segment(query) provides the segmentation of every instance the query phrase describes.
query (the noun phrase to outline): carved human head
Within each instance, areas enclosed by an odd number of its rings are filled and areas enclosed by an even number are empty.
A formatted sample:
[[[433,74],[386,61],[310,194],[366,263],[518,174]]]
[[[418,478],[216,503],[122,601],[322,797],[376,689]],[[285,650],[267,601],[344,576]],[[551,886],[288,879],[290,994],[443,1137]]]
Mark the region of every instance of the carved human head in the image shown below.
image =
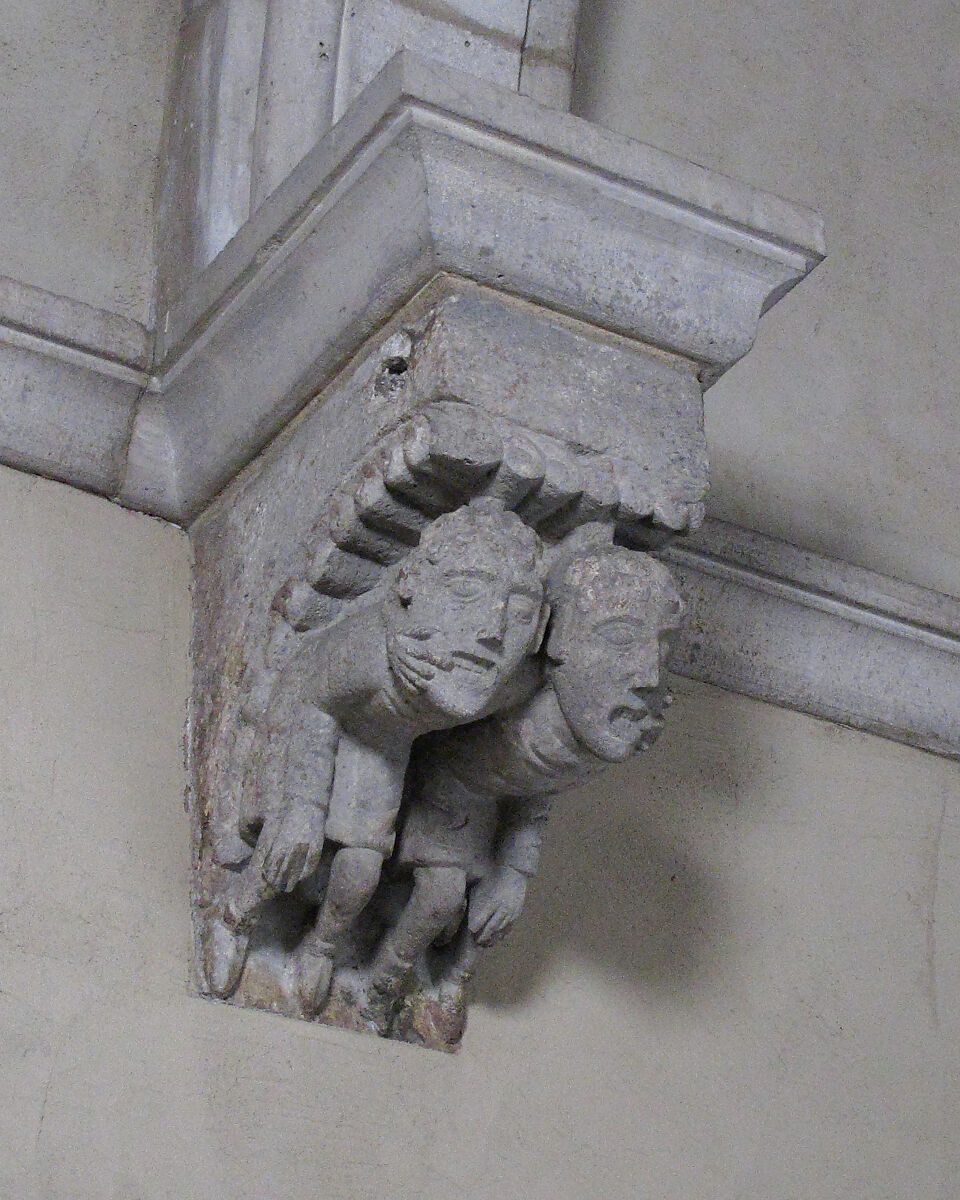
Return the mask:
[[[663,710],[670,701],[664,680],[664,661],[671,633],[679,627],[684,606],[667,569],[649,555],[610,545],[589,547],[557,561],[547,586],[553,615],[546,648],[549,675],[561,709],[575,736],[592,752],[606,761],[621,761],[652,743],[661,729]]]
[[[438,518],[424,532],[419,543],[398,568],[393,589],[393,602],[387,605],[388,646],[393,672],[402,683],[410,679],[410,659],[424,681],[418,689],[434,708],[458,721],[468,721],[489,711],[519,665],[538,648],[546,621],[541,543],[535,532],[495,501],[480,499]],[[405,671],[398,659],[402,654],[409,662]]]

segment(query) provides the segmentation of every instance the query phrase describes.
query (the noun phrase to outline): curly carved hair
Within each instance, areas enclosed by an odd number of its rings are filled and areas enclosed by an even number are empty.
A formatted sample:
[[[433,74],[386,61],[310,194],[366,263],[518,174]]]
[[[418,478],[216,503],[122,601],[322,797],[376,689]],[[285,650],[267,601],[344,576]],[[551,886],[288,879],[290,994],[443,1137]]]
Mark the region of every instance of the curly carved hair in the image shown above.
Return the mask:
[[[451,555],[466,563],[479,558],[491,559],[503,564],[510,558],[515,574],[539,578],[543,549],[539,536],[513,512],[505,509],[499,501],[482,497],[435,519],[423,533],[417,546],[399,566],[396,583],[400,596],[411,594],[412,584],[423,562],[436,563],[443,557]]]
[[[685,607],[670,573],[662,563],[645,553],[610,544],[585,547],[571,555],[559,557],[554,563],[547,580],[548,597],[553,615],[548,641],[548,651],[560,644],[582,615],[593,610],[601,593],[622,598],[624,604],[647,603],[656,604],[662,629],[666,631],[680,627]]]

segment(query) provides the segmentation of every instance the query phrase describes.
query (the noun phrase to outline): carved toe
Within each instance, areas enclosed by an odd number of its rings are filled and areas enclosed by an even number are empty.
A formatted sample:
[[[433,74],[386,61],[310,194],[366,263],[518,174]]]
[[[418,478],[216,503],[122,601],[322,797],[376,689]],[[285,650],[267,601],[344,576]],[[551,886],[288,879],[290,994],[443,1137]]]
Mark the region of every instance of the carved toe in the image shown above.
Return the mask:
[[[329,994],[333,972],[333,959],[326,955],[317,955],[309,953],[300,953],[297,962],[297,991],[304,1014],[310,1016],[316,1015],[323,1007]]]
[[[221,998],[227,998],[237,989],[246,958],[248,936],[231,931],[218,912],[213,912],[207,918],[201,936],[202,962],[207,991]]]

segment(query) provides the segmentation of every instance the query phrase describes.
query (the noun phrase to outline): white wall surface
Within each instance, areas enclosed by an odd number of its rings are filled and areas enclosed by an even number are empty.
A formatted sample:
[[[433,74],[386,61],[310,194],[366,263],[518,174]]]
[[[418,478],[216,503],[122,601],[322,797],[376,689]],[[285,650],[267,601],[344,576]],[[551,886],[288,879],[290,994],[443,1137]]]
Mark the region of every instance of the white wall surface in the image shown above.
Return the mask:
[[[455,1058],[202,1000],[189,993],[189,848],[179,734],[187,697],[188,548],[182,533],[61,486],[0,469],[0,812],[0,1197],[20,1200],[808,1200],[957,1200],[960,1162],[960,780],[954,763],[702,687],[685,686],[662,741],[647,757],[559,804],[542,871],[521,929],[485,963],[463,1051]]]
[[[0,0],[0,274],[147,323],[153,282],[153,209],[165,90],[180,10],[180,0]]]
[[[616,0],[582,0],[576,112],[592,120],[821,210],[826,220],[829,260],[763,320],[756,348],[707,395],[707,432],[712,451],[712,513],[802,545],[913,582],[960,596],[960,277],[957,247],[960,210],[960,8],[954,0],[886,0],[865,5],[856,0],[675,0],[669,4]]]

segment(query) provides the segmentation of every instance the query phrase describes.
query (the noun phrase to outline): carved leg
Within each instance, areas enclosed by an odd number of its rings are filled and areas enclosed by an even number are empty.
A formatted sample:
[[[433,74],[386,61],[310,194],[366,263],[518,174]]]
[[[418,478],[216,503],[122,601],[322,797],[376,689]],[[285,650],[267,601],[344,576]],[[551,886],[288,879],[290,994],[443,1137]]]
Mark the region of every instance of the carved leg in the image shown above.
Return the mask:
[[[334,858],[326,891],[315,925],[306,935],[297,952],[298,993],[305,1014],[314,1015],[323,1007],[331,984],[335,954],[341,939],[371,900],[379,881],[383,859],[378,851],[363,848],[345,847],[339,850]]]
[[[481,948],[464,921],[453,949],[452,958],[446,968],[435,993],[430,989],[412,992],[394,1019],[390,1033],[401,1040],[446,1051],[455,1050],[461,1039],[466,1025],[466,986],[473,973]]]
[[[453,959],[440,982],[439,989],[441,999],[445,1001],[455,1001],[460,1002],[465,988],[474,974],[482,949],[467,925],[464,924],[458,938]]]
[[[381,1032],[387,1032],[390,1013],[409,981],[418,957],[449,928],[459,922],[465,904],[466,875],[460,868],[433,867],[415,869],[413,891],[396,924],[384,935],[371,968],[370,991],[367,1016],[376,1023]]]

